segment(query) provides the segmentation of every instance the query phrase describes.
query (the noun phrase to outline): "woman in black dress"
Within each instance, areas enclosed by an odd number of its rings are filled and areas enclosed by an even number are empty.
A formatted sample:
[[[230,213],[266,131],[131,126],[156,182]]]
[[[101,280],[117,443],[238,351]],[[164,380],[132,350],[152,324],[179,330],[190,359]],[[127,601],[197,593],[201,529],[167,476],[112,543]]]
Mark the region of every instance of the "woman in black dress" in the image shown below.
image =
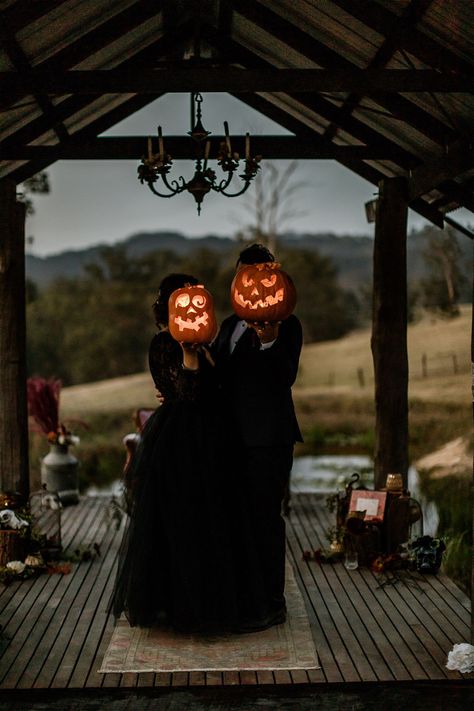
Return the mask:
[[[117,618],[123,611],[132,626],[150,627],[161,622],[170,624],[179,631],[212,633],[253,630],[253,622],[266,617],[262,579],[246,514],[245,495],[239,483],[239,444],[223,424],[212,362],[206,349],[187,346],[174,340],[168,330],[168,300],[171,293],[186,284],[197,284],[197,280],[189,275],[171,274],[162,281],[154,312],[159,330],[150,344],[149,363],[154,382],[165,401],[147,421],[140,444],[132,460],[128,480],[133,483],[130,521],[122,545],[115,588],[110,607]]]

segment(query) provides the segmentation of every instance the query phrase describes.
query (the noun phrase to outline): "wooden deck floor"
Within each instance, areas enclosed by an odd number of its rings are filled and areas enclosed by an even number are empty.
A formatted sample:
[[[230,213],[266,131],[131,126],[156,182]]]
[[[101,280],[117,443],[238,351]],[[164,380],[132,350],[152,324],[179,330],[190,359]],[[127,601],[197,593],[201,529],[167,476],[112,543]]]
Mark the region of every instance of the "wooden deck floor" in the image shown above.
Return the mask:
[[[470,604],[466,596],[445,576],[427,576],[421,580],[380,587],[380,580],[367,569],[347,572],[342,564],[322,565],[302,560],[302,550],[325,546],[324,531],[331,522],[321,500],[308,494],[293,497],[293,509],[287,524],[288,552],[306,603],[322,668],[316,671],[156,673],[134,674],[97,674],[98,669],[112,632],[113,621],[105,612],[113,583],[116,559],[121,536],[107,516],[108,500],[101,498],[84,498],[78,506],[64,510],[63,535],[66,548],[71,551],[83,544],[100,543],[101,557],[74,565],[70,575],[44,575],[3,588],[0,593],[0,623],[7,638],[0,661],[0,689],[63,689],[207,686],[399,681],[461,679],[461,675],[445,668],[447,654],[453,644],[469,640]]]

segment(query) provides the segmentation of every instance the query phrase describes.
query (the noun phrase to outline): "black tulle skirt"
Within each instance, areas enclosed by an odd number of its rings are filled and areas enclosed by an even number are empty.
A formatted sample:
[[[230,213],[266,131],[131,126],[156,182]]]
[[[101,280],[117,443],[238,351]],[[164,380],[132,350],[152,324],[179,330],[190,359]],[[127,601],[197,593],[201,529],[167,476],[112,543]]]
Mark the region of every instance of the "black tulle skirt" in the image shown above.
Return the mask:
[[[121,548],[116,583],[109,609],[117,616],[124,612],[132,626],[147,627],[163,623],[185,632],[226,632],[266,615],[264,587],[247,509],[246,494],[242,487],[239,447],[220,421],[216,407],[198,402],[176,401],[166,403],[153,414],[147,423],[139,446],[132,462],[133,500],[130,517]]]

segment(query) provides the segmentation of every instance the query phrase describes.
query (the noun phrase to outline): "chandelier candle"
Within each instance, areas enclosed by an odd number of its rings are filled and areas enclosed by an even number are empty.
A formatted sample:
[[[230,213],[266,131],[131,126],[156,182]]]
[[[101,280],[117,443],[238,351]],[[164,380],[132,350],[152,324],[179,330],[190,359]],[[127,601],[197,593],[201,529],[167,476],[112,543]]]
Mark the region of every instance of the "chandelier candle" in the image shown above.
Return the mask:
[[[250,137],[248,132],[245,137],[245,167],[243,173],[239,176],[243,182],[243,187],[234,192],[227,191],[240,164],[240,156],[238,152],[232,153],[228,122],[224,121],[225,140],[221,142],[217,157],[218,166],[223,170],[225,177],[218,181],[215,171],[208,167],[211,149],[210,132],[205,129],[201,121],[201,104],[203,100],[200,93],[192,93],[191,98],[193,124],[188,135],[191,137],[195,156],[195,172],[191,179],[186,181],[181,175],[178,179],[167,179],[173,163],[171,156],[165,150],[162,128],[158,125],[158,154],[153,153],[152,139],[148,137],[147,150],[147,157],[143,157],[138,169],[138,177],[141,183],[146,183],[151,191],[158,197],[169,198],[186,191],[192,194],[196,202],[199,216],[204,196],[212,190],[227,197],[237,197],[245,192],[260,168],[261,155],[250,156]],[[156,189],[155,184],[160,180],[166,192]]]

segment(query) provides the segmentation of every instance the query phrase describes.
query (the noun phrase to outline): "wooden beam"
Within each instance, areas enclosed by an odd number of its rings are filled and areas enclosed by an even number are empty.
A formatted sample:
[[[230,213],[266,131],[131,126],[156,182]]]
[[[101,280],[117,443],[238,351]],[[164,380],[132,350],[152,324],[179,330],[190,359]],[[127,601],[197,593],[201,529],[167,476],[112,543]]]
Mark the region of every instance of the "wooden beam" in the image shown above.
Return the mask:
[[[235,9],[264,31],[269,33],[318,65],[327,69],[337,69],[343,71],[357,70],[358,66],[330,46],[323,44],[325,38],[317,39],[268,8],[252,0],[235,0]],[[429,112],[416,105],[406,97],[385,94],[374,96],[375,100],[379,106],[389,112],[395,117],[403,120],[422,134],[443,145],[449,140],[454,140],[452,129],[440,121]],[[341,118],[350,114],[347,110],[342,111],[338,108]],[[334,126],[341,128],[341,121],[334,118]],[[353,94],[358,93],[355,85],[348,90]],[[396,20],[391,24],[396,27]]]
[[[474,419],[474,302],[471,309],[471,382],[472,404],[472,409],[473,421]],[[470,641],[473,646],[474,644],[474,544],[471,547],[471,628]],[[472,287],[471,292],[474,296],[474,242],[473,245],[473,253],[471,261],[472,272],[471,277],[472,281],[471,282]],[[474,496],[472,499],[472,508],[471,531],[474,539]],[[471,492],[474,489],[474,471],[473,469],[472,486]]]
[[[7,23],[9,28],[15,33],[37,20],[44,15],[56,9],[60,5],[65,4],[66,0],[35,0],[27,3],[23,0],[18,0],[1,11],[1,18]]]
[[[272,120],[303,138],[314,132],[311,128],[273,104],[267,99],[258,95],[242,95],[239,99],[243,102],[272,119]],[[374,185],[378,186],[380,181],[384,177],[381,172],[365,162],[345,159],[339,157],[338,162],[345,167]],[[410,203],[410,208],[434,224],[441,228],[444,226],[444,216],[437,210],[432,208],[427,202],[419,198]]]
[[[373,320],[371,344],[375,375],[375,406],[376,410],[374,463],[375,477],[375,490],[384,487],[387,473],[398,472],[403,475],[405,488],[407,486],[408,458],[408,365],[407,342],[407,291],[406,236],[408,207],[406,185],[404,178],[391,178],[380,181],[377,206],[374,245],[373,300]]]
[[[16,186],[12,180],[0,180],[0,383],[0,490],[18,491],[27,497],[29,492],[28,441],[28,425],[26,391],[26,342],[25,309],[25,261],[24,240],[25,204],[16,201]]]
[[[72,70],[65,72],[33,70],[26,79],[16,72],[0,71],[0,91],[10,94],[20,88],[27,93],[66,94],[145,93],[166,92],[218,92],[251,93],[261,91],[311,93],[325,91],[352,91],[368,95],[395,92],[474,92],[474,78],[458,74],[428,70],[358,69],[345,70],[333,69],[284,69],[246,70],[233,67],[208,67],[192,65],[186,68],[164,68],[144,70],[138,74],[128,69],[92,70]]]
[[[389,35],[385,37],[383,42],[375,54],[367,65],[368,68],[380,68],[386,66],[395,53],[399,48],[399,38],[401,33],[408,27],[418,22],[433,0],[412,0],[403,12],[397,23],[394,24]],[[342,115],[352,113],[360,103],[363,97],[359,94],[352,92],[345,99],[339,110]],[[333,123],[325,130],[325,136],[331,139],[337,135],[338,129],[338,123]],[[410,107],[411,116],[414,108]],[[417,106],[416,111],[421,111]]]
[[[32,70],[30,63],[27,57],[8,26],[5,22],[0,23],[0,38],[5,51],[13,65],[16,69],[22,78],[22,83],[27,82]],[[55,108],[48,96],[34,93],[34,97],[37,103],[51,127],[60,141],[65,140],[70,136],[64,124],[58,118],[56,114]]]
[[[111,18],[104,19],[104,22],[65,45],[52,55],[36,66],[34,70],[56,73],[61,73],[78,64],[141,24],[160,12],[162,5],[162,0],[140,0]],[[18,86],[15,92],[7,96],[1,96],[0,106],[11,105],[25,96],[27,92],[24,86]],[[167,50],[171,50],[174,45],[180,47],[180,35],[163,42],[163,37],[156,41],[165,43]],[[139,51],[140,55],[149,49],[150,45]],[[161,56],[161,53],[154,58]]]
[[[452,179],[473,168],[474,168],[474,145],[459,141],[451,145],[447,146],[444,154],[436,160],[422,165],[416,168],[411,169],[407,176],[408,180],[408,192],[410,201],[429,192],[443,181]]]
[[[449,71],[460,72],[468,76],[474,76],[474,67],[471,63],[418,28],[412,26],[404,28],[400,35],[400,48],[403,48],[432,68],[437,68],[443,71]],[[380,4],[377,0],[332,0],[332,2],[349,14],[373,30],[384,36],[389,35],[393,26],[398,22],[398,15]],[[464,23],[462,6],[452,2],[453,23],[456,23],[456,13],[460,13],[457,22]]]
[[[394,142],[379,133],[363,122],[351,116],[347,116],[339,122],[339,127],[364,144],[382,148],[384,145],[388,148],[397,146],[399,153],[396,163],[402,167],[407,169],[415,167],[420,161],[414,156]],[[206,26],[206,36],[209,42],[217,47],[223,57],[227,58],[229,62],[237,61],[247,68],[267,70],[272,68],[269,62],[234,42],[224,42],[214,29]],[[321,117],[329,121],[338,119],[338,108],[330,101],[317,94],[309,94],[289,92],[289,97],[317,115],[314,118]],[[248,94],[242,94],[236,98],[245,100]]]
[[[13,144],[3,144],[0,148],[0,160],[51,160],[66,159],[70,160],[99,159],[115,160],[138,159],[146,152],[146,136],[106,137],[77,140],[72,136],[70,142],[46,146],[34,145],[21,146]],[[251,135],[251,151],[253,155],[261,155],[266,159],[304,159],[367,160],[387,159],[396,160],[399,151],[395,148],[391,150],[385,148],[380,149],[361,145],[340,145],[323,140],[316,133],[311,137]],[[196,159],[195,143],[187,136],[165,136],[164,140],[166,149],[174,159]],[[232,136],[232,147],[243,156],[245,152],[245,135]],[[225,135],[211,135],[211,159],[218,149],[219,143],[225,141]],[[158,152],[157,138],[153,149]]]

